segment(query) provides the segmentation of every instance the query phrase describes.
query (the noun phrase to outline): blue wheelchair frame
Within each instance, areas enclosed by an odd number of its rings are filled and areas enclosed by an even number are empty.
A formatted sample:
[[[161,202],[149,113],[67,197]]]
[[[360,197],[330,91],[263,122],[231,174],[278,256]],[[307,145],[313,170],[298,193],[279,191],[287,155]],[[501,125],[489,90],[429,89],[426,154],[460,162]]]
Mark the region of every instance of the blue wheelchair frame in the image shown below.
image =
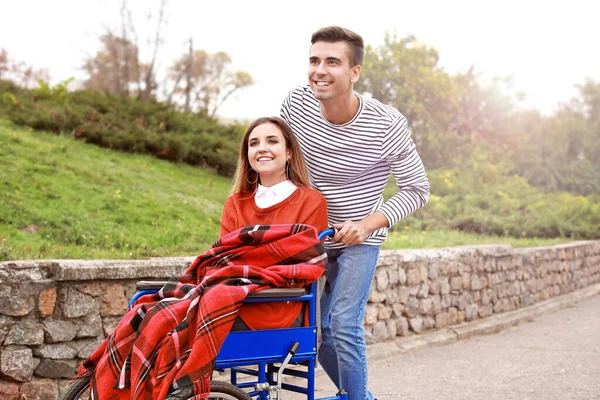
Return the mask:
[[[216,359],[215,370],[230,368],[230,383],[240,388],[255,388],[247,394],[254,399],[269,400],[269,389],[273,390],[283,375],[307,379],[305,387],[281,382],[280,389],[306,394],[308,400],[314,400],[315,380],[314,371],[316,366],[317,346],[317,320],[316,316],[318,296],[316,281],[310,285],[308,291],[302,288],[290,289],[273,288],[250,294],[244,303],[272,301],[301,301],[308,302],[308,326],[295,327],[282,329],[231,331],[226,338]],[[156,293],[158,289],[139,290],[129,301],[129,307],[142,295]],[[317,400],[347,400],[347,394],[341,389],[335,396],[323,398]],[[333,229],[327,229],[319,234],[320,240],[335,233]],[[287,368],[287,363],[296,365],[302,363],[307,367],[305,370]],[[251,381],[239,381],[239,375],[254,377]],[[275,364],[282,364],[278,368]]]

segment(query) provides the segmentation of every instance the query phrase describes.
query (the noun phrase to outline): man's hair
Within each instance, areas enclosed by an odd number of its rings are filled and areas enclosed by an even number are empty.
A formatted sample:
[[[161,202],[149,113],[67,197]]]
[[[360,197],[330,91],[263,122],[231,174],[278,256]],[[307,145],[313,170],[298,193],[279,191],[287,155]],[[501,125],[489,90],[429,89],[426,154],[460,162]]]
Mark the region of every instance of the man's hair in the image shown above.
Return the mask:
[[[362,65],[364,53],[364,43],[362,37],[356,33],[348,29],[337,26],[330,26],[319,29],[319,30],[312,34],[311,43],[313,44],[319,41],[333,43],[342,41],[347,42],[351,50],[351,55],[350,60],[351,66]]]

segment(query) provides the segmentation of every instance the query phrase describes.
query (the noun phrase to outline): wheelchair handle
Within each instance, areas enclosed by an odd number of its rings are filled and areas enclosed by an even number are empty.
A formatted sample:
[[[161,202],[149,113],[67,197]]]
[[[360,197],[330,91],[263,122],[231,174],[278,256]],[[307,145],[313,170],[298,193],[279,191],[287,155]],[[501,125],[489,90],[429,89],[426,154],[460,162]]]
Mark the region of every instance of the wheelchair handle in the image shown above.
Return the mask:
[[[337,233],[337,229],[331,227],[322,231],[318,234],[318,238],[321,242],[324,238],[328,237],[332,237]]]

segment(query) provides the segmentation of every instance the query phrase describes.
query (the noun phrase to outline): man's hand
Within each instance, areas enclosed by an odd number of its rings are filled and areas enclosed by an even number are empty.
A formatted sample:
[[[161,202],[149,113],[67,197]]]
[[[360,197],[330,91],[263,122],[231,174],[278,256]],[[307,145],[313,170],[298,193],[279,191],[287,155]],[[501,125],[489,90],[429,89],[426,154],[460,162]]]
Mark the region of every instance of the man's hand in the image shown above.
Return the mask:
[[[384,214],[378,211],[360,221],[356,222],[348,220],[341,224],[333,224],[332,226],[339,231],[333,236],[332,241],[336,242],[340,241],[346,245],[351,246],[363,243],[369,234],[381,228],[388,226],[388,221]]]
[[[333,227],[337,229],[337,233],[333,236],[332,241],[336,242],[340,241],[348,246],[352,246],[354,245],[363,243],[366,239],[369,233],[366,228],[361,222],[346,221],[342,224],[333,224]]]

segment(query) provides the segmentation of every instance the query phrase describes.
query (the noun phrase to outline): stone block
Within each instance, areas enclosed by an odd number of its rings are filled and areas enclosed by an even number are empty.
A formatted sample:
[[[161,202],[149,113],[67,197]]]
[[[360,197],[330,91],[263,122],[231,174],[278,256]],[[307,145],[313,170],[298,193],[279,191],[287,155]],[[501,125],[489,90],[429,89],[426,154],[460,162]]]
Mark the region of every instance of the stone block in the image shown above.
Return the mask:
[[[0,304],[4,305],[0,309],[0,314],[10,316],[20,317],[29,315],[34,310],[35,304],[35,300],[32,295],[28,295],[20,291],[18,288],[14,289],[14,293],[11,293],[11,287],[8,285],[0,285]]]
[[[409,324],[407,319],[403,317],[401,317],[395,320],[397,329],[397,336],[407,336],[410,334],[409,329]]]
[[[4,345],[39,345],[44,343],[44,333],[42,325],[27,321],[29,322],[23,322],[12,326],[4,341]]]
[[[42,359],[38,366],[35,369],[35,374],[41,377],[53,379],[57,379],[61,378],[70,379],[76,375],[78,363],[74,360],[58,360]]]
[[[46,343],[54,343],[70,341],[74,339],[77,333],[76,325],[72,321],[56,320],[52,318],[49,318],[43,321],[44,327],[45,339]]]
[[[122,316],[127,312],[128,302],[125,296],[125,290],[123,285],[119,284],[106,285],[107,286],[102,296],[100,307],[100,314],[102,317],[111,316]]]
[[[404,308],[405,308],[404,305],[398,303],[392,305],[392,309],[393,311],[392,316],[397,318],[402,316]]]
[[[385,298],[385,304],[389,306],[391,306],[397,303],[399,298],[398,291],[394,289],[390,288],[389,288],[384,291]]]
[[[76,338],[80,338],[97,337],[104,335],[103,324],[102,318],[96,313],[90,313],[81,319],[74,321],[77,328]],[[116,317],[106,317],[108,318],[117,319],[117,323],[122,317],[114,318]]]
[[[406,284],[407,280],[407,276],[405,271],[403,267],[401,266],[399,266],[397,272],[398,270],[398,283],[402,285]]]
[[[437,279],[439,277],[440,273],[440,266],[439,262],[435,261],[432,261],[428,266],[428,279],[433,280]]]
[[[421,285],[415,285],[413,286],[408,286],[408,290],[410,295],[413,296],[417,296],[418,293],[421,287]]]
[[[421,282],[421,276],[419,270],[416,268],[410,268],[407,272],[407,284],[408,286],[412,286],[419,285]]]
[[[38,309],[39,315],[43,318],[49,316],[53,314],[56,302],[57,295],[56,288],[48,288],[50,289],[45,289],[40,292],[38,299]]]
[[[386,322],[382,321],[378,321],[373,327],[373,335],[375,339],[376,342],[381,342],[387,340],[389,337],[389,333],[388,331]]]
[[[105,337],[108,337],[116,328],[122,317],[105,317],[103,318],[102,319],[102,324]]]
[[[435,326],[435,320],[433,316],[428,316],[430,315],[426,316],[421,317],[423,321],[422,325],[422,329],[425,330],[423,331],[433,329]]]
[[[6,381],[4,380],[0,380],[0,399],[7,400],[19,400],[19,385],[15,383]]]
[[[377,305],[373,304],[368,304],[367,303],[364,323],[368,325],[372,325],[376,323],[377,322],[378,310]]]
[[[96,299],[89,295],[80,292],[71,287],[69,287],[62,291],[62,297],[60,302],[60,306],[64,315],[68,318],[76,318],[84,316],[89,313],[98,310],[98,304]]]
[[[388,338],[392,339],[396,337],[397,333],[397,326],[396,322],[392,319],[390,319],[386,321],[386,325],[388,332]]]
[[[32,352],[29,348],[7,347],[9,348],[3,348],[0,352],[0,376],[16,382],[26,382],[30,380],[33,375],[34,363]]]
[[[406,304],[410,296],[409,288],[405,286],[402,286],[398,288],[398,301],[402,304]]]
[[[465,312],[465,318],[468,322],[469,321],[476,319],[478,316],[478,306],[475,304],[471,304],[466,307]]]
[[[410,318],[416,317],[418,314],[419,304],[419,300],[415,297],[411,296],[408,301],[404,310],[403,311],[403,316]]]
[[[57,385],[50,379],[35,379],[22,385],[20,391],[22,399],[50,400],[54,400],[58,397]]]
[[[66,343],[58,343],[56,344],[46,344],[33,349],[33,354],[37,357],[44,359],[51,359],[55,360],[64,359],[72,359],[76,357],[77,351]]]
[[[448,309],[449,322],[452,326],[453,325],[458,323],[458,311],[456,308],[452,307]]]
[[[429,289],[429,285],[427,282],[423,282],[425,283],[422,283],[420,288],[417,294],[417,298],[421,298],[420,299],[428,297]]]
[[[393,307],[382,304],[377,304],[378,312],[378,320],[386,320],[390,318],[392,314],[392,308]]]
[[[482,286],[479,278],[478,275],[474,274],[471,277],[471,281],[470,286],[471,290],[481,290]]]
[[[419,333],[423,331],[423,321],[422,317],[418,316],[417,316],[413,318],[409,318],[409,323],[410,327],[415,333]]]
[[[420,282],[423,283],[428,281],[428,266],[426,265],[421,265],[419,268]]]
[[[451,278],[450,285],[451,292],[452,291],[457,292],[461,290],[462,288],[462,277],[453,277],[455,278]]]
[[[368,301],[372,303],[380,303],[385,301],[386,297],[384,293],[379,291],[374,288],[372,288],[370,293],[369,296]]]
[[[376,279],[376,287],[379,292],[383,292],[388,286],[390,284],[388,275],[387,268],[384,269],[378,268],[375,275]]]
[[[449,313],[447,312],[442,312],[435,315],[435,328],[438,329],[444,328],[448,326],[449,324]]]
[[[445,279],[441,277],[438,277],[433,280],[429,286],[429,293],[435,295],[436,295],[441,293],[442,279]]]
[[[468,290],[470,289],[471,281],[471,275],[472,274],[464,272],[466,273],[462,274],[462,289],[464,290]]]
[[[394,268],[389,268],[387,272],[390,286],[391,285],[394,285],[398,283],[399,281],[398,268],[392,267]]]
[[[87,359],[95,349],[99,347],[103,343],[104,339],[96,338],[98,339],[86,339],[69,342],[68,345],[74,349],[77,353],[77,358],[83,359]]]

